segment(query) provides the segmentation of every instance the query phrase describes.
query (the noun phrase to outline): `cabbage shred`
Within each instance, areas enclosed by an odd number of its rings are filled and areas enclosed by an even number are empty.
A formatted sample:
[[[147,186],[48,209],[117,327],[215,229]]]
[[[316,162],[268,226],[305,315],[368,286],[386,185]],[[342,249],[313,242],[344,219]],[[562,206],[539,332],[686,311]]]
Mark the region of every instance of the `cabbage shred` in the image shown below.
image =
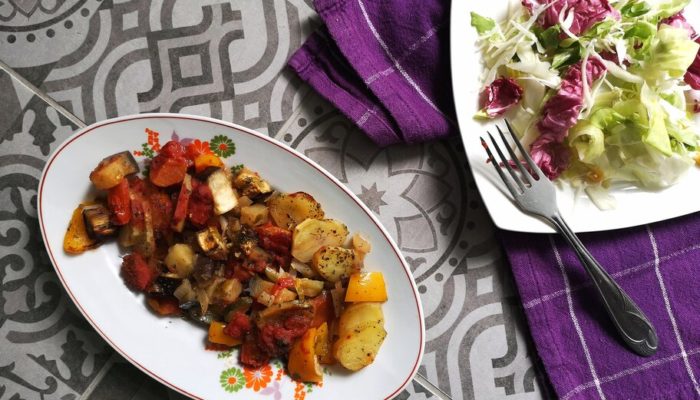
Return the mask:
[[[528,146],[541,137],[537,127],[547,100],[559,92],[568,70],[578,64],[581,71],[581,91],[570,95],[580,97],[580,112],[576,121],[562,121],[563,126],[570,126],[560,146],[550,148],[571,153],[568,158],[558,154],[533,158],[547,162],[556,159],[567,162],[562,173],[552,174],[549,178],[559,178],[584,192],[602,209],[614,207],[615,202],[609,192],[610,187],[636,187],[655,189],[671,186],[695,163],[700,138],[694,115],[693,102],[688,100],[692,89],[683,78],[699,56],[700,40],[695,32],[679,14],[691,0],[635,0],[599,1],[551,0],[541,4],[526,0],[501,23],[472,12],[472,25],[477,29],[485,70],[482,79],[485,87],[498,78],[514,78],[523,90],[522,100],[505,114]],[[594,61],[607,70],[593,82],[587,65]],[[670,22],[679,18],[683,23]]]

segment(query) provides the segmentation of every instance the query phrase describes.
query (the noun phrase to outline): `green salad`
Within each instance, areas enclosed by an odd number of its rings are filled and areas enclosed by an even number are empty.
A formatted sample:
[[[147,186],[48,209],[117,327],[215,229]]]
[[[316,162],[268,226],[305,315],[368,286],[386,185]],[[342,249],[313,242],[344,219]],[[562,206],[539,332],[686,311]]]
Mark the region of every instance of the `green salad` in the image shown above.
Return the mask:
[[[659,1],[555,0],[538,3],[526,0],[510,9],[507,19],[500,22],[472,12],[471,21],[479,36],[478,44],[485,65],[481,106],[475,118],[486,119],[506,117],[515,128],[537,164],[550,179],[560,178],[588,194],[595,204],[602,209],[613,208],[616,204],[608,189],[612,187],[636,187],[658,189],[671,185],[696,162],[700,134],[695,119],[700,107],[695,99],[700,89],[700,38],[682,14],[691,0],[665,0]]]

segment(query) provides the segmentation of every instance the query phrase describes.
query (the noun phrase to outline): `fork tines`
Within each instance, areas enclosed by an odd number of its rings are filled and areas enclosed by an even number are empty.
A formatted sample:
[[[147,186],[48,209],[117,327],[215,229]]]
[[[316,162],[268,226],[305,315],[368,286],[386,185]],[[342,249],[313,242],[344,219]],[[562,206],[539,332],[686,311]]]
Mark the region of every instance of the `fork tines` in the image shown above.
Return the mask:
[[[530,186],[533,184],[533,180],[539,180],[543,174],[533,161],[516,136],[510,123],[506,120],[505,122],[513,142],[515,143],[531,172],[527,171],[513,150],[500,127],[496,126],[502,142],[507,151],[510,159],[507,158],[499,145],[490,132],[487,131],[488,136],[498,156],[498,161],[494,156],[486,140],[482,136],[481,143],[498,174],[506,186],[513,196],[521,194]],[[502,171],[505,167],[512,180]],[[518,168],[520,175],[516,174],[514,167]],[[513,184],[517,184],[517,189]]]

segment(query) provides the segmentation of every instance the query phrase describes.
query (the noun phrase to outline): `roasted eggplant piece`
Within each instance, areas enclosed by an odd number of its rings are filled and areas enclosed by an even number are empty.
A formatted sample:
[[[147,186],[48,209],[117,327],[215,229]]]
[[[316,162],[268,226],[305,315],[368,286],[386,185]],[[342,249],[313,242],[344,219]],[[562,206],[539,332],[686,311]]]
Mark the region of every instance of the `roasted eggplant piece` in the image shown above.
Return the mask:
[[[212,194],[214,206],[214,212],[217,216],[223,214],[231,210],[238,205],[238,199],[232,187],[231,181],[226,173],[223,169],[219,169],[210,174],[207,180],[207,184]]]
[[[175,291],[182,284],[182,279],[169,276],[160,275],[156,279],[151,285],[148,290],[148,294],[152,296],[173,296]]]
[[[85,206],[82,211],[86,229],[89,236],[98,239],[107,237],[116,233],[116,227],[111,222],[110,217],[110,213],[106,206],[99,204],[95,204],[93,205]]]
[[[180,308],[184,310],[186,315],[193,321],[201,325],[208,327],[211,322],[215,320],[215,315],[211,312],[202,312],[202,309],[199,303],[195,301],[180,304]]]
[[[86,203],[78,206],[73,212],[68,228],[64,237],[63,247],[66,252],[70,254],[79,254],[87,250],[99,246],[101,242],[88,234],[83,214],[84,207],[91,205],[95,203]]]
[[[237,245],[244,254],[248,255],[253,249],[257,247],[258,237],[254,230],[247,226],[243,225],[240,230],[237,236],[236,241]]]
[[[221,262],[213,260],[207,257],[197,257],[195,265],[191,275],[197,287],[206,286],[211,283],[213,279],[218,278],[223,276],[223,270],[224,266]]]
[[[228,253],[226,245],[222,237],[217,228],[213,227],[209,227],[205,229],[197,232],[197,240],[200,247],[205,254],[209,257],[216,260],[226,260]]]
[[[126,176],[139,172],[139,168],[137,162],[129,151],[124,151],[110,156],[103,159],[98,165],[90,174],[90,181],[99,189],[109,189],[119,184]]]
[[[238,189],[241,196],[246,196],[253,198],[266,194],[271,193],[272,189],[268,182],[262,179],[256,172],[244,167],[239,173],[234,180],[234,186]]]

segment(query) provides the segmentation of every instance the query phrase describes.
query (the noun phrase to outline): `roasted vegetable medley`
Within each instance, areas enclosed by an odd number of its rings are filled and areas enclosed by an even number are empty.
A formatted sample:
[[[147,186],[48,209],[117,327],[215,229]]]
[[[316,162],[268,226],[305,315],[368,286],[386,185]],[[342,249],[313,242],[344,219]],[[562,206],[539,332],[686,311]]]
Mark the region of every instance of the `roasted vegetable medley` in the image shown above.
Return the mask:
[[[161,316],[182,316],[208,327],[208,348],[220,351],[239,345],[240,363],[251,368],[261,367],[274,358],[286,359],[289,374],[295,379],[307,382],[322,382],[321,364],[339,364],[354,372],[372,363],[386,337],[382,304],[388,298],[382,273],[363,271],[364,257],[372,249],[370,244],[360,233],[351,236],[347,226],[340,221],[326,218],[322,206],[309,194],[302,192],[288,194],[275,191],[259,174],[245,167],[227,168],[216,155],[170,140],[148,164],[147,178],[138,177],[139,166],[129,152],[118,153],[103,159],[90,175],[91,182],[104,193],[104,197],[79,205],[74,212],[64,239],[64,249],[67,253],[78,254],[98,246],[110,238],[115,238],[126,253],[121,264],[121,274],[128,288],[145,294],[148,307]]]

